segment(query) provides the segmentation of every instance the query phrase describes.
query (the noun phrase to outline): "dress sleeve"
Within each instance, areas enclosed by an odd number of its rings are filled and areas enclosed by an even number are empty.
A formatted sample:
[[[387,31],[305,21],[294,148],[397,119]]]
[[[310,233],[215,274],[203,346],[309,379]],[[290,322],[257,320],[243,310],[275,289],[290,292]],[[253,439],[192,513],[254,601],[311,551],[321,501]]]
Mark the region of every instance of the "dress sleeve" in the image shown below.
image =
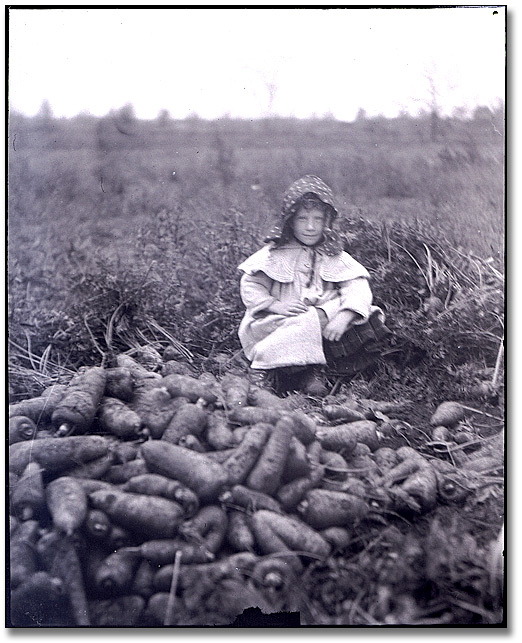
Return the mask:
[[[267,275],[260,271],[251,274],[243,274],[240,283],[240,293],[242,301],[249,312],[254,315],[267,308],[271,303],[275,301],[275,297],[270,294],[271,287],[273,282]]]
[[[359,321],[365,321],[368,319],[373,298],[368,279],[362,277],[345,281],[340,283],[340,303],[339,310],[351,310],[358,314],[363,318]]]

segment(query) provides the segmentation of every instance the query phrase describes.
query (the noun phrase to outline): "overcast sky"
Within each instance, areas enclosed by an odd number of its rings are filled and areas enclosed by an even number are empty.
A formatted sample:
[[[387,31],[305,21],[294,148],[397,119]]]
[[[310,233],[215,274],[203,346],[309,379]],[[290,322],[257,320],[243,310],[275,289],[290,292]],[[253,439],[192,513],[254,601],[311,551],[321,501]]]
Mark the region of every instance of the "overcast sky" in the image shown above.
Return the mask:
[[[72,116],[84,110],[100,116],[131,102],[139,118],[155,118],[162,108],[178,119],[194,113],[206,119],[225,115],[254,118],[271,114],[301,117],[332,115],[341,120],[352,120],[361,107],[370,115],[394,116],[403,111],[414,115],[436,101],[442,113],[449,114],[459,107],[471,110],[478,105],[496,106],[505,94],[505,7],[461,7],[441,9],[171,9],[14,9],[9,14],[9,107],[33,116],[47,98],[55,116]]]

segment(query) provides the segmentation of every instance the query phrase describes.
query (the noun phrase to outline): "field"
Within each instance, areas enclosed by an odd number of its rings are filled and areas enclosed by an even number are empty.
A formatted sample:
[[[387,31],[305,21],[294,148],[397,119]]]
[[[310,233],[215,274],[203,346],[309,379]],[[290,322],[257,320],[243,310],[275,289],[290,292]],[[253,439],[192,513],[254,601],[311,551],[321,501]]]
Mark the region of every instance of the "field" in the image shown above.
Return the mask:
[[[333,187],[341,209],[340,226],[349,252],[370,270],[375,301],[384,308],[393,337],[385,355],[371,374],[360,374],[348,382],[331,373],[329,404],[352,397],[379,400],[409,400],[392,432],[384,436],[382,446],[412,446],[424,456],[456,464],[455,453],[472,460],[502,434],[504,401],[503,341],[504,311],[504,143],[502,114],[479,109],[472,120],[422,118],[364,119],[349,124],[327,120],[204,121],[200,120],[139,122],[127,109],[102,119],[81,116],[71,120],[10,117],[8,248],[9,403],[37,396],[51,384],[66,383],[81,366],[112,366],[119,354],[135,355],[146,345],[161,352],[176,345],[198,375],[205,372],[218,377],[246,372],[236,332],[244,310],[239,298],[237,265],[261,245],[263,234],[278,215],[283,191],[293,180],[307,173],[317,174]],[[441,503],[420,515],[408,513],[357,527],[348,545],[325,561],[312,561],[303,577],[302,623],[323,625],[450,624],[488,625],[502,622],[502,581],[490,565],[503,520],[503,478],[499,464],[493,470],[474,475],[464,500]],[[431,438],[430,417],[443,400],[458,400],[466,409],[460,444],[449,441],[443,449]],[[320,418],[326,402],[291,394],[289,402]],[[502,447],[497,445],[497,461],[502,461]]]

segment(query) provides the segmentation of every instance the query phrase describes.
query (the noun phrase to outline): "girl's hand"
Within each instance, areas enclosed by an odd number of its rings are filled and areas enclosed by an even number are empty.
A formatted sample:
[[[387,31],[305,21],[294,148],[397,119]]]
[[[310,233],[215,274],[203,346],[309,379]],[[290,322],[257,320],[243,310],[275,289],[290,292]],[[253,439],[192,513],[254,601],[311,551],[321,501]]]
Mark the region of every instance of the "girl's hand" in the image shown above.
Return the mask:
[[[288,302],[283,302],[277,301],[272,303],[268,309],[269,311],[274,313],[286,316],[295,316],[308,311],[308,307],[304,303],[298,300],[293,300]]]
[[[338,313],[326,326],[323,331],[323,337],[329,341],[339,341],[357,315],[353,311],[343,310]]]

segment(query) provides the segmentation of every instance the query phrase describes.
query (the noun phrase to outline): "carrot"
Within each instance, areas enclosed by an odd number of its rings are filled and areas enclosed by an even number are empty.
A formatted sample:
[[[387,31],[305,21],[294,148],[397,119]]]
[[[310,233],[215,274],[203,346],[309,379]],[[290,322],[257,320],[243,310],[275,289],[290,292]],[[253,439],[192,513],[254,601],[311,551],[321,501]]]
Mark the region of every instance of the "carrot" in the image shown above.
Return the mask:
[[[209,552],[216,553],[222,544],[226,534],[228,521],[226,512],[220,507],[216,505],[208,505],[201,508],[197,514],[189,520],[182,524],[179,531],[186,539],[202,545]]]
[[[233,434],[224,415],[216,411],[214,413],[209,415],[207,422],[206,439],[209,445],[214,449],[220,450],[232,447],[235,443]]]
[[[254,536],[252,530],[250,517],[243,511],[231,509],[228,513],[228,525],[226,535],[227,544],[235,551],[253,551],[255,543]]]
[[[208,451],[204,454],[206,458],[218,463],[222,464],[231,456],[236,452],[237,447],[238,446],[234,447],[216,451]]]
[[[142,614],[145,609],[146,602],[142,596],[132,594],[108,599],[92,600],[88,602],[89,610],[93,627],[134,627],[139,625]]]
[[[147,627],[150,626],[165,626],[165,620],[169,603],[170,595],[169,590],[164,592],[157,592],[149,597],[143,616],[143,620]],[[178,614],[181,606],[181,601],[177,596],[175,599],[174,606],[176,615]],[[178,624],[176,621],[171,623],[172,626]]]
[[[446,442],[451,442],[452,438],[452,435],[449,428],[442,425],[440,425],[433,428],[431,432],[432,439],[435,441]]]
[[[9,450],[9,469],[15,473],[21,474],[25,468],[30,462],[37,461],[45,472],[53,474],[67,470],[78,464],[101,457],[109,452],[110,442],[102,436],[72,436],[63,439],[47,438],[30,442],[22,442],[12,445]]]
[[[343,482],[341,490],[347,493],[367,500],[374,492],[376,490],[374,488],[370,490],[367,483],[363,480],[359,478],[354,477],[350,477],[345,481]]]
[[[164,626],[164,623],[168,605],[170,598],[170,594],[169,590],[164,592],[157,592],[149,597],[142,617],[143,627],[149,627]],[[180,600],[177,596],[175,599],[174,607],[178,610],[180,605]]]
[[[321,443],[316,439],[307,446],[306,456],[309,464],[310,471],[310,475],[314,480],[315,482],[319,482],[323,478],[325,469],[322,465],[321,458],[323,451]]]
[[[317,529],[325,529],[329,527],[350,525],[363,519],[367,516],[369,508],[364,499],[346,492],[323,489],[312,489],[306,493],[305,498],[298,507],[299,512],[305,522]]]
[[[433,467],[437,481],[437,489],[438,495],[445,503],[459,503],[469,496],[472,490],[469,480],[457,469],[448,463],[444,462],[444,464],[448,464],[453,471],[449,470],[443,471],[437,467]]]
[[[380,475],[380,470],[370,454],[364,452],[358,448],[366,445],[358,443],[356,448],[349,458],[347,458],[347,465],[350,472],[355,473],[362,477],[367,478]]]
[[[281,507],[278,501],[264,493],[256,491],[241,485],[235,485],[229,490],[224,492],[220,497],[220,501],[226,504],[236,505],[250,512],[254,512],[264,508],[275,512],[281,513]]]
[[[356,402],[354,405],[342,404],[333,404],[324,406],[323,412],[327,419],[332,420],[343,420],[347,422],[362,420],[366,419],[364,414],[358,406]]]
[[[321,536],[332,546],[332,549],[337,551],[345,549],[350,543],[352,539],[352,535],[350,531],[344,527],[336,526],[332,526],[320,531]]]
[[[453,427],[466,417],[464,408],[460,403],[453,401],[446,401],[439,404],[439,405],[433,414],[430,419],[430,424],[435,427],[441,425],[449,427]]]
[[[39,523],[35,520],[28,520],[20,524],[19,528],[11,539],[9,545],[9,575],[10,585],[13,590],[28,579],[33,574],[38,570],[39,562],[34,548],[39,537]]]
[[[21,520],[20,522],[15,516],[11,515],[8,516],[9,526],[9,533],[10,537],[14,537],[13,536],[18,529],[21,524]]]
[[[399,414],[411,405],[411,400],[391,401],[378,401],[370,399],[359,399],[359,405],[363,410],[367,419],[372,419],[375,417],[375,413],[380,413],[390,417]]]
[[[271,557],[266,557],[258,561],[254,567],[252,575],[253,581],[256,586],[269,589],[267,590],[291,591],[296,580],[296,577],[290,565],[283,558]]]
[[[100,425],[103,430],[123,439],[129,439],[136,438],[139,434],[141,426],[141,420],[139,415],[125,404],[122,400],[114,397],[103,397],[98,412],[98,418]]]
[[[201,454],[163,441],[152,440],[142,444],[142,453],[147,465],[152,472],[158,473],[177,480],[194,491],[203,502],[211,501],[217,497],[228,481],[228,475],[223,466]]]
[[[105,455],[65,471],[65,474],[69,477],[79,478],[98,479],[102,478],[110,469],[113,463],[113,454],[112,451]]]
[[[475,437],[474,433],[470,431],[456,431],[453,435],[453,441],[457,444],[466,444],[474,441]]]
[[[270,425],[260,423],[251,427],[240,444],[229,458],[223,462],[223,467],[227,473],[229,484],[239,484],[243,482],[249,474],[259,457],[268,438],[269,433],[272,428]]]
[[[287,483],[294,479],[301,477],[306,477],[310,472],[310,466],[307,455],[307,450],[303,443],[300,442],[295,436],[291,438],[288,455],[282,476],[282,482]]]
[[[13,444],[24,441],[31,440],[35,437],[37,431],[37,427],[33,420],[22,415],[9,418],[9,444]]]
[[[369,446],[362,442],[357,442],[356,446],[351,455],[351,457],[372,457],[372,450]]]
[[[129,492],[162,497],[177,503],[183,508],[185,517],[191,517],[196,513],[199,508],[199,501],[195,492],[177,481],[158,474],[149,473],[132,477],[123,485],[122,490]]]
[[[343,452],[348,454],[353,452],[357,443],[361,442],[374,450],[379,447],[379,441],[376,430],[376,423],[369,420],[362,420],[348,423],[331,427],[322,427],[317,432],[317,437],[321,442],[324,448]]]
[[[160,386],[137,388],[132,402],[129,406],[139,417],[142,423],[148,430],[152,438],[159,439],[167,427],[183,400],[173,400],[169,392],[164,385]]]
[[[395,450],[388,447],[381,447],[374,452],[374,460],[382,474],[391,469],[397,464],[398,458]]]
[[[350,423],[348,424],[351,428],[355,435],[358,443],[365,445],[373,452],[380,447],[380,441],[377,432],[377,423],[370,420],[364,420]]]
[[[152,564],[147,559],[142,559],[135,573],[131,589],[132,594],[141,596],[147,600],[154,592],[153,582],[155,573],[157,570],[157,566]]]
[[[274,493],[280,484],[281,478],[285,465],[288,454],[293,433],[294,424],[291,418],[284,417],[278,421],[269,438],[263,451],[254,467],[250,472],[247,479],[247,486],[254,490],[270,494]]]
[[[63,396],[54,409],[51,420],[58,433],[66,435],[73,431],[79,433],[85,433],[91,426],[105,389],[106,378],[104,369],[100,367],[82,367],[71,379]]]
[[[206,411],[197,404],[187,404],[182,405],[175,413],[164,432],[161,439],[176,445],[181,438],[190,434],[200,436],[206,428],[207,419],[208,415]]]
[[[433,469],[430,464],[418,469],[416,473],[408,477],[401,486],[401,491],[407,494],[415,500],[418,504],[421,512],[428,512],[436,506],[437,496],[437,478]]]
[[[118,550],[124,547],[128,547],[134,545],[135,541],[135,536],[131,532],[117,524],[113,524],[107,539],[104,543],[104,546],[110,551]]]
[[[12,471],[9,471],[8,483],[9,497],[9,512],[13,514],[12,501],[13,493],[16,486],[21,476],[16,474]]]
[[[322,448],[319,460],[322,465],[324,465],[325,473],[330,475],[332,478],[344,480],[348,474],[348,464],[341,454]]]
[[[252,518],[253,531],[258,545],[265,554],[286,551],[294,551],[305,552],[321,558],[326,558],[330,552],[331,547],[317,532],[308,525],[297,518],[271,512],[267,510],[262,510],[255,513]]]
[[[402,511],[419,513],[428,511],[435,506],[437,494],[437,480],[435,472],[427,460],[414,449],[410,447],[402,447],[397,450],[397,456],[400,462],[383,476],[381,483],[391,496],[398,511]]]
[[[200,441],[197,437],[191,434],[183,436],[179,439],[178,444],[183,447],[196,452],[201,453],[206,453],[207,451],[204,445]]]
[[[70,537],[60,534],[56,531],[51,531],[41,537],[37,544],[37,550],[46,569],[51,576],[59,578],[63,583],[64,589],[69,601],[72,617],[75,624],[79,626],[89,626],[90,622],[81,565],[77,553]]]
[[[294,434],[298,440],[300,440],[306,447],[316,439],[317,426],[314,420],[302,411],[300,410],[295,410],[288,414],[293,421],[293,426]]]
[[[202,372],[197,378],[198,381],[205,386],[210,390],[219,398],[220,392],[220,386],[218,381],[215,375],[210,372]]]
[[[283,509],[287,512],[292,512],[301,500],[306,492],[314,486],[312,479],[308,476],[301,476],[303,477],[296,478],[280,487],[276,493],[276,497]]]
[[[130,356],[125,354],[120,354],[116,356],[116,367],[125,368],[129,370],[134,381],[135,386],[151,385],[155,385],[158,381],[162,379],[160,374],[150,371]]]
[[[205,599],[207,614],[205,618],[207,625],[214,625],[229,626],[248,609],[256,608],[265,614],[269,612],[272,606],[268,598],[259,590],[251,584],[245,583],[244,579],[230,578],[226,578],[219,583],[219,591],[211,592]]]
[[[94,491],[101,490],[99,489],[111,490],[117,488],[112,484],[108,482],[96,479],[82,478],[78,476],[77,481],[87,494],[87,495]]]
[[[124,528],[141,535],[156,538],[172,538],[177,532],[179,526],[184,517],[183,510],[178,504],[164,498],[131,493],[117,490],[98,490],[89,494],[89,500],[93,508],[102,510],[108,515],[110,520]]]
[[[165,361],[160,371],[161,375],[165,377],[171,374],[175,374],[193,376],[195,371],[187,364],[183,362],[178,361],[174,359],[170,359]]]
[[[232,577],[243,579],[243,574],[249,574],[259,560],[258,556],[250,552],[238,552],[214,562],[203,564],[193,564],[181,565],[179,581],[182,590],[195,586],[206,586],[210,589],[216,588],[216,583],[225,578]],[[156,573],[154,579],[154,586],[157,591],[168,591],[170,588],[173,569],[173,563],[161,567]]]
[[[112,465],[105,475],[103,477],[105,481],[115,484],[121,484],[125,483],[133,477],[149,473],[146,461],[140,458],[135,459],[120,465]]]
[[[268,390],[255,386],[249,386],[247,405],[256,406],[262,408],[270,408],[280,410],[288,410],[288,405],[286,401]]]
[[[100,540],[106,540],[111,532],[112,525],[107,515],[102,510],[95,509],[88,510],[84,525],[85,532],[91,539]]]
[[[221,381],[221,388],[224,394],[226,407],[229,411],[238,407],[244,407],[248,405],[248,398],[250,385],[247,378],[228,373]]]
[[[194,378],[187,375],[171,374],[163,377],[163,383],[172,397],[187,397],[191,402],[195,402],[201,398],[207,403],[212,404],[217,401],[217,397],[213,391],[204,383]]]
[[[38,425],[50,420],[56,406],[61,400],[67,387],[63,385],[56,384],[44,390],[40,396],[21,401],[15,404],[9,406],[9,417],[20,416],[26,416]]]
[[[228,417],[230,422],[239,425],[266,423],[275,425],[281,416],[281,412],[279,410],[271,408],[263,408],[252,406],[238,406],[230,410]]]
[[[13,489],[11,503],[16,514],[22,521],[29,520],[41,517],[46,507],[44,486],[41,469],[40,465],[34,462],[28,464],[23,473],[16,483]]]
[[[149,371],[155,372],[160,368],[163,363],[163,358],[155,347],[150,344],[146,344],[145,346],[140,346],[133,350],[134,359]]]
[[[173,563],[176,556],[176,552],[181,551],[182,560],[183,564],[204,563],[214,560],[215,556],[202,544],[186,542],[178,538],[179,539],[161,539],[148,541],[137,547],[129,547],[126,551],[137,554],[146,559],[151,565],[163,565]]]
[[[47,506],[55,527],[69,535],[79,528],[85,520],[87,516],[87,494],[76,478],[64,476],[55,479],[48,484],[46,490],[46,494]]]
[[[111,398],[116,398],[125,402],[129,402],[132,400],[134,391],[134,384],[131,372],[128,368],[121,366],[119,367],[105,368],[106,378],[106,383],[104,395]]]
[[[54,431],[49,429],[39,429],[35,435],[35,439],[38,440],[57,437]]]
[[[139,453],[141,442],[137,441],[129,442],[123,442],[116,439],[111,446],[111,452],[113,456],[115,464],[123,464],[132,460],[136,459]]]
[[[279,488],[276,496],[285,511],[293,511],[302,499],[306,492],[316,486],[324,476],[325,468],[320,462],[321,446],[320,442],[316,441],[308,446],[307,454],[309,465],[309,471],[307,475],[296,478]]]
[[[139,558],[132,554],[123,550],[119,550],[112,553],[101,561],[94,574],[94,587],[99,596],[120,595],[126,592],[133,581],[135,572],[139,562]]]
[[[71,624],[59,618],[63,615],[63,582],[44,571],[37,571],[17,587],[12,589],[10,597],[10,625],[17,627],[65,626]]]
[[[244,426],[238,427],[233,430],[233,434],[234,444],[239,445],[243,440],[249,431],[252,425],[246,425]]]
[[[399,463],[387,471],[383,477],[383,484],[388,486],[404,480],[409,476],[417,472],[422,467],[427,466],[427,461],[414,449],[410,447],[401,447],[396,452]]]

